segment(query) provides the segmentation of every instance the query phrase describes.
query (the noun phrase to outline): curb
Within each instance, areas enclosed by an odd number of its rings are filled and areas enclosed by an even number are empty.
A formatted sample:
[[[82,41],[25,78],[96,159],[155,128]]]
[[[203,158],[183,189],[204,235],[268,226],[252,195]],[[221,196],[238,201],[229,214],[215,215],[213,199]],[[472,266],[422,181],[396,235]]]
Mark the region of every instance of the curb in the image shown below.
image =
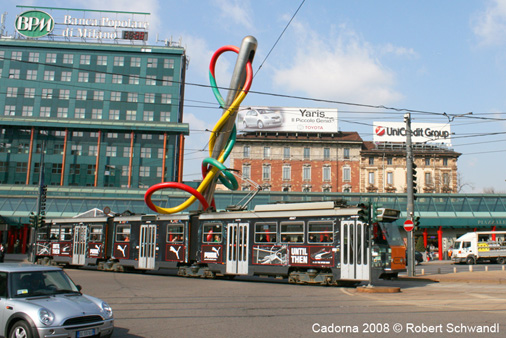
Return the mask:
[[[356,291],[360,293],[399,293],[400,291],[400,287],[395,287],[375,286],[362,286],[364,287],[360,287],[356,288]]]

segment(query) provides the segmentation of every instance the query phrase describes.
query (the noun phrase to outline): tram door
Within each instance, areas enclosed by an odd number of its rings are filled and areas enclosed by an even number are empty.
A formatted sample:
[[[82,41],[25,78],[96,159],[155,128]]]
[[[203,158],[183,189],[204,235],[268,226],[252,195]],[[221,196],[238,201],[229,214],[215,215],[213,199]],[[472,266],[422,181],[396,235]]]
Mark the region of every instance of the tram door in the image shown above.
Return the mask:
[[[155,269],[156,243],[156,224],[144,224],[140,227],[139,250],[139,262],[138,268],[143,269]]]
[[[341,221],[341,278],[351,280],[368,280],[370,273],[369,251],[368,240],[368,229],[365,223],[354,220]]]
[[[86,256],[87,245],[86,240],[88,231],[87,226],[83,225],[79,225],[74,227],[73,245],[72,254],[72,265],[84,265]]]
[[[249,223],[229,223],[227,226],[227,244],[226,273],[244,275],[248,273],[248,255]]]

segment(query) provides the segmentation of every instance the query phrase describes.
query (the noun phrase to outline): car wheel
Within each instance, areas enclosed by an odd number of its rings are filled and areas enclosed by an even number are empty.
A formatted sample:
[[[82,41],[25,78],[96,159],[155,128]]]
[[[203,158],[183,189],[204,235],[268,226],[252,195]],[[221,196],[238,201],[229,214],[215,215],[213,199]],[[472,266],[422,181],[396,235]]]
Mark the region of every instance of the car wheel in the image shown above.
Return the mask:
[[[9,333],[9,338],[33,338],[32,333],[30,327],[26,321],[21,320],[21,321],[16,322],[11,329]]]
[[[262,121],[258,121],[257,123],[257,127],[260,129],[261,129],[265,126],[264,125]]]

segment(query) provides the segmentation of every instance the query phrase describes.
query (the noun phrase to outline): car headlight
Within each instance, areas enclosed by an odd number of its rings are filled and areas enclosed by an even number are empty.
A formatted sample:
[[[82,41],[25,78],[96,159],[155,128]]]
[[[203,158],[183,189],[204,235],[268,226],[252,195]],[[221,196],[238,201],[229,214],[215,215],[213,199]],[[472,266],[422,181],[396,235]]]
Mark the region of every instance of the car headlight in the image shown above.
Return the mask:
[[[113,312],[111,307],[106,302],[102,302],[102,309],[104,312],[106,316],[106,318],[112,318],[113,316]]]
[[[47,326],[50,326],[53,322],[55,317],[53,313],[49,310],[45,308],[41,308],[38,313],[39,315],[39,319],[41,323]]]

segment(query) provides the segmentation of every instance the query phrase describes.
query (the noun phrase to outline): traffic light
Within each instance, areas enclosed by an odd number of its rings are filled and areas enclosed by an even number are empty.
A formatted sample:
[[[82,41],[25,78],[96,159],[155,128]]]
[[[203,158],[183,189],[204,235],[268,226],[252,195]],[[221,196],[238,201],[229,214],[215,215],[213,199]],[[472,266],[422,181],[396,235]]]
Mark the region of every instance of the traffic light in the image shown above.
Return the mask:
[[[41,214],[45,214],[47,195],[47,187],[48,186],[44,185],[40,187],[40,210]]]
[[[419,216],[415,216],[413,219],[414,230],[418,230],[420,223],[420,218]]]
[[[413,199],[416,200],[417,186],[417,179],[416,168],[417,168],[416,164],[413,159],[412,168],[412,173],[413,191]]]
[[[41,228],[45,226],[45,216],[42,215],[38,217],[37,224],[37,228]]]
[[[36,227],[38,223],[38,216],[32,213],[31,213],[29,217],[30,221],[30,226],[32,227]]]
[[[369,205],[363,204],[365,203],[359,203],[357,207],[361,209],[358,212],[358,220],[364,223],[369,223],[369,215],[370,217],[369,210]]]

